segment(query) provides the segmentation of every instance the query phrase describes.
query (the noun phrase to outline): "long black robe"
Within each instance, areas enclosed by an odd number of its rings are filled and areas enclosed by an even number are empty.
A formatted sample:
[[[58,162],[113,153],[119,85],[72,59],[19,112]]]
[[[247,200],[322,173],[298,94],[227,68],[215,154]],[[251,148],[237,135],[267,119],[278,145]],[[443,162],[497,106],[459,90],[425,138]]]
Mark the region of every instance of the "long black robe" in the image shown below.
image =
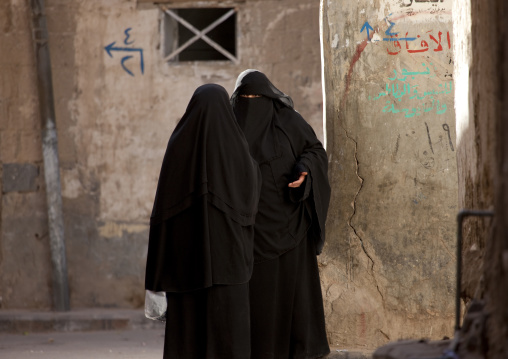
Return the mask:
[[[249,153],[248,145],[235,119],[226,90],[219,85],[209,84],[198,88],[192,97],[184,115],[177,125],[168,143],[161,170],[151,217],[145,283],[146,290],[167,292],[168,303],[164,352],[164,358],[250,358],[250,336],[248,283],[253,269],[253,227],[259,195],[259,168]]]
[[[329,352],[325,329],[324,314],[316,255],[322,251],[325,238],[325,223],[330,195],[330,188],[327,175],[327,157],[324,149],[311,127],[293,107],[292,99],[276,88],[265,75],[255,70],[247,70],[239,76],[236,87],[231,99],[237,120],[245,134],[252,155],[260,165],[262,176],[262,187],[255,227],[254,254],[255,262],[252,279],[249,284],[250,295],[252,359],[316,358]],[[305,181],[299,188],[289,188],[288,184],[296,180],[302,172],[308,172]],[[262,95],[254,98],[246,98],[241,95]]]

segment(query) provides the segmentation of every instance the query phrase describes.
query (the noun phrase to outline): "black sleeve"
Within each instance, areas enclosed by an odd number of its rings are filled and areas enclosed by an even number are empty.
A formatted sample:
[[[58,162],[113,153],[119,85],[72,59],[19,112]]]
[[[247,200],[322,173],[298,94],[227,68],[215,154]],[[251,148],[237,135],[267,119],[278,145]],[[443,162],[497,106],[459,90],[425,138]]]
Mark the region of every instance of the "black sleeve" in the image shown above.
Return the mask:
[[[296,188],[290,188],[289,191],[290,200],[295,203],[304,201],[308,199],[311,191],[312,185],[312,180],[311,178],[308,174],[300,187]],[[307,170],[303,172],[308,172],[308,170]]]
[[[325,225],[330,198],[331,191],[328,178],[328,160],[326,152],[311,126],[307,123],[299,113],[288,107],[280,107],[278,111],[279,126],[288,138],[291,144],[296,160],[295,166],[303,166],[308,169],[308,175],[306,180],[309,187],[309,194],[307,199],[310,203],[313,210],[313,227],[314,239],[316,240],[317,254],[321,253],[325,240]]]

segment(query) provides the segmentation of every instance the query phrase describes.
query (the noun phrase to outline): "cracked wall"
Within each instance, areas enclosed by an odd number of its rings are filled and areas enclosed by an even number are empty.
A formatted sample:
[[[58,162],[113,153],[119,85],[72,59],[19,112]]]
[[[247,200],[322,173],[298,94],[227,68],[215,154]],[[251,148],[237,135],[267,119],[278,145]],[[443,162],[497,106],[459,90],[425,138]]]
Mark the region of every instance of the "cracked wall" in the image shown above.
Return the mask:
[[[377,0],[343,1],[323,0],[321,4],[327,141],[332,189],[332,197],[327,224],[327,243],[319,259],[330,343],[342,347],[376,347],[390,340],[425,337],[436,339],[453,335],[455,272],[455,216],[458,210],[453,68],[452,0],[433,1]]]

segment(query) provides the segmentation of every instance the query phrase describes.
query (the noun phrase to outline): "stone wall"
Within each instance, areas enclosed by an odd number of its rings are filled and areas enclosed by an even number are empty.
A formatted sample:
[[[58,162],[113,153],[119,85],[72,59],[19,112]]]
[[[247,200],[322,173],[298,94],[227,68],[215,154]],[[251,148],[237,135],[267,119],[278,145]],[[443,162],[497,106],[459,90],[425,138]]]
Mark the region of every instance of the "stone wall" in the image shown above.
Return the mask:
[[[144,271],[147,247],[148,222],[162,159],[168,139],[196,87],[209,82],[220,83],[231,93],[238,73],[247,68],[257,68],[266,73],[279,88],[293,97],[296,108],[313,126],[322,138],[322,103],[319,37],[319,2],[309,0],[269,0],[180,2],[180,6],[228,6],[237,8],[237,33],[238,64],[227,61],[215,62],[168,63],[163,61],[160,30],[161,12],[155,5],[128,0],[96,1],[62,0],[46,0],[60,158],[65,234],[71,301],[71,307],[140,307],[144,300]],[[4,54],[0,60],[0,166],[2,173],[0,252],[0,308],[51,309],[51,275],[35,67],[30,25],[29,1],[9,0],[0,4],[0,51]],[[106,51],[106,47],[114,42],[119,47],[137,48],[137,52]]]
[[[506,303],[508,292],[508,258],[506,209],[508,204],[507,185],[507,173],[508,150],[506,138],[508,133],[506,112],[504,108],[507,98],[508,69],[506,59],[507,49],[505,40],[508,29],[505,21],[508,10],[505,0],[482,0],[454,0],[454,23],[456,47],[456,75],[457,89],[456,98],[462,98],[462,105],[457,107],[457,130],[459,181],[459,202],[468,209],[490,210],[495,212],[493,220],[473,218],[464,224],[465,241],[463,249],[464,269],[462,280],[464,290],[461,297],[467,302],[473,298],[487,303],[484,312],[486,323],[479,322],[476,328],[466,328],[462,340],[477,344],[462,348],[471,355],[479,355],[485,358],[505,358],[508,354],[508,313]]]
[[[24,1],[3,2],[0,6],[0,50],[3,54],[0,59],[0,128],[1,198],[0,213],[1,217],[0,274],[0,308],[17,307],[48,307],[51,297],[49,290],[51,283],[50,260],[43,171],[41,141],[36,74],[30,28],[30,17]]]
[[[348,1],[321,1],[326,104],[327,144],[332,184],[332,202],[327,224],[328,242],[320,258],[328,329],[331,343],[343,347],[376,347],[390,340],[425,337],[435,339],[453,335],[455,272],[455,216],[458,211],[453,66],[452,2],[448,0],[436,2],[404,0]]]
[[[457,154],[459,189],[459,204],[461,208],[476,210],[493,210],[494,200],[495,149],[496,145],[495,130],[496,101],[498,85],[492,80],[492,74],[496,72],[498,59],[493,55],[494,39],[489,36],[497,31],[495,21],[490,21],[496,12],[495,7],[487,6],[480,12],[478,3],[469,1],[459,2],[454,1],[454,26],[459,32],[455,35],[456,73],[457,123]],[[467,303],[472,298],[481,296],[483,291],[481,276],[487,238],[490,234],[491,219],[473,218],[465,221],[463,227],[464,234],[463,257],[464,261],[463,290],[462,296]]]

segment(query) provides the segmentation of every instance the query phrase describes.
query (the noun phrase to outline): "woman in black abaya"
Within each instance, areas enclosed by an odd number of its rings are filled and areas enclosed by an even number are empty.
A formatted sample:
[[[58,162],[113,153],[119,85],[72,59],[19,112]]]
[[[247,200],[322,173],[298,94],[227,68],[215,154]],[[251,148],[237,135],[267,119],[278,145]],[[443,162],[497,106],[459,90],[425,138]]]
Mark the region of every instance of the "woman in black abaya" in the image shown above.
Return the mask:
[[[291,98],[277,89],[264,74],[256,70],[248,70],[240,74],[231,100],[237,120],[249,144],[250,153],[259,164],[262,175],[262,186],[255,226],[254,253],[254,270],[249,286],[250,294],[252,359],[318,358],[330,352],[326,335],[322,296],[316,255],[323,249],[325,230],[324,226],[329,203],[330,191],[327,174],[327,158],[325,150],[309,124],[294,110]]]
[[[259,170],[249,153],[248,145],[233,113],[226,90],[218,85],[210,84],[199,87],[192,97],[186,111],[170,138],[163,161],[151,218],[145,282],[145,289],[156,292],[167,292],[167,314],[164,349],[164,358],[200,359],[211,358],[250,359],[250,328],[248,282],[251,277],[253,265],[253,227],[259,194]]]

